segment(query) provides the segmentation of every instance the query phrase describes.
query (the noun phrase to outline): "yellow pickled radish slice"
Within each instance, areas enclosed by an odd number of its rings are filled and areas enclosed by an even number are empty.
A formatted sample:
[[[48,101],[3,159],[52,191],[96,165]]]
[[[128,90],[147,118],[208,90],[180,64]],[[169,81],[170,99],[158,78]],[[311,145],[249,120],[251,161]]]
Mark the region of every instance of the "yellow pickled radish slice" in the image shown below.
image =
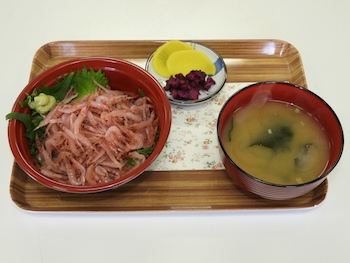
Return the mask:
[[[152,66],[156,73],[164,77],[170,77],[170,75],[167,66],[167,61],[169,56],[173,53],[182,50],[193,50],[192,46],[186,43],[176,40],[170,40],[158,48],[154,53],[152,60]]]
[[[178,51],[171,54],[167,60],[166,64],[170,75],[173,75],[181,73],[184,75],[188,74],[191,70],[200,70],[204,72],[208,75],[214,75],[216,71],[215,65],[210,60],[203,52],[195,50],[181,50],[183,51]]]

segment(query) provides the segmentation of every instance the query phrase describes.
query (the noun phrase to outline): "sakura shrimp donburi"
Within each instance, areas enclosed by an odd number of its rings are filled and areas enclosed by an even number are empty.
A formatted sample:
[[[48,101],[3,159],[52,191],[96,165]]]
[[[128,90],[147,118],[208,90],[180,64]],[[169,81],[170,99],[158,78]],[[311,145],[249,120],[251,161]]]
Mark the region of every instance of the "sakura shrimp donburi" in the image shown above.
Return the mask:
[[[145,97],[141,89],[137,95],[131,92],[110,89],[107,78],[101,69],[95,72],[93,68],[89,70],[85,67],[77,72],[72,72],[57,80],[56,86],[36,88],[32,93],[27,95],[25,100],[19,102],[22,107],[27,107],[32,110],[32,114],[13,112],[7,115],[7,118],[20,120],[25,124],[27,132],[25,134],[31,146],[31,154],[37,157],[37,163],[42,174],[56,181],[75,186],[83,186],[109,182],[118,179],[141,164],[145,162],[146,158],[153,150],[156,143],[156,137],[158,129],[158,119],[149,97]]]
[[[34,77],[23,89],[14,103],[11,112],[6,115],[8,122],[9,145],[19,168],[35,181],[51,189],[71,193],[95,193],[117,188],[135,179],[145,171],[156,159],[165,145],[171,129],[171,113],[170,102],[159,82],[142,68],[126,60],[104,57],[83,57],[62,62],[40,73],[34,72]]]

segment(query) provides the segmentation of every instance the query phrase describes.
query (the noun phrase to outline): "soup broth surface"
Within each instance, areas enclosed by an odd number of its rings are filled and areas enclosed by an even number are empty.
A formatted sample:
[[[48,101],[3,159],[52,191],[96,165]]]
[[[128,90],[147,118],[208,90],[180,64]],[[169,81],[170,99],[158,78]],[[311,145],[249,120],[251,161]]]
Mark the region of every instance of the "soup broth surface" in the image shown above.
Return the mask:
[[[329,158],[329,146],[328,141],[321,125],[311,116],[301,109],[287,103],[274,101],[254,102],[234,113],[231,119],[223,129],[222,143],[225,150],[232,160],[244,171],[260,179],[271,183],[287,185],[301,184],[316,179],[324,170]]]

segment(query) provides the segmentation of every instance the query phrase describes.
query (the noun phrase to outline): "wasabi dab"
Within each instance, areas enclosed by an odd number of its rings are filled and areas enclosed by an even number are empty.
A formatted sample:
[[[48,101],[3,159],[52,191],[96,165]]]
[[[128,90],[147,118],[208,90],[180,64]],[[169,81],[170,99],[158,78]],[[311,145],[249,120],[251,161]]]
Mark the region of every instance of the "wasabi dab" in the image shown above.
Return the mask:
[[[45,114],[49,112],[57,103],[57,102],[54,96],[48,95],[43,93],[39,93],[39,95],[35,97],[34,98],[33,100],[28,102],[28,106],[33,110],[34,110],[40,114]]]

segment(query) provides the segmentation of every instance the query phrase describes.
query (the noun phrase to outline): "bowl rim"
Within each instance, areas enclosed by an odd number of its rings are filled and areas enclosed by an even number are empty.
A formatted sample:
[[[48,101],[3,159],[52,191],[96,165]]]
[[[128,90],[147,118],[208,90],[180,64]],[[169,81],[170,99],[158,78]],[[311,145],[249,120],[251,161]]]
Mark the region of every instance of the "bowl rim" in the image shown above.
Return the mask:
[[[157,80],[149,73],[141,67],[129,61],[123,59],[97,56],[91,56],[72,59],[62,62],[46,69],[31,80],[30,80],[20,92],[16,100],[13,105],[11,112],[13,112],[21,106],[18,106],[18,101],[23,99],[21,97],[26,95],[25,91],[28,86],[32,90],[40,85],[44,79],[58,70],[67,67],[67,72],[71,70],[70,67],[75,65],[80,64],[89,63],[99,62],[103,63],[122,64],[134,69],[150,79],[154,84],[154,85],[159,87],[160,95],[164,97],[164,106],[166,109],[164,118],[167,125],[163,125],[161,128],[164,134],[159,140],[157,144],[163,146],[156,146],[157,151],[154,150],[148,158],[147,157],[148,162],[142,164],[130,172],[134,173],[132,176],[124,177],[109,182],[88,186],[76,186],[59,182],[52,179],[44,175],[33,167],[31,162],[24,157],[20,146],[15,136],[10,134],[14,134],[17,127],[24,124],[17,120],[8,120],[8,139],[10,147],[14,157],[15,161],[27,175],[39,183],[49,188],[63,192],[74,193],[93,193],[105,191],[115,188],[125,184],[141,175],[153,161],[157,158],[165,144],[170,133],[172,120],[171,115],[171,107],[167,97],[163,89]]]
[[[223,105],[219,113],[217,123],[217,136],[219,143],[220,147],[228,161],[238,169],[242,173],[247,176],[251,179],[257,182],[270,186],[282,188],[296,188],[305,186],[310,185],[316,182],[322,182],[337,165],[341,158],[344,148],[345,141],[344,136],[344,132],[338,116],[328,103],[318,95],[310,90],[299,85],[288,82],[278,81],[261,81],[249,85],[237,91],[229,97]],[[290,184],[288,185],[272,183],[258,178],[248,173],[239,167],[229,156],[222,143],[221,137],[219,131],[219,125],[222,114],[225,108],[228,104],[230,100],[238,94],[243,92],[248,89],[261,85],[273,85],[271,84],[285,85],[290,87],[299,89],[313,96],[325,105],[332,114],[338,124],[341,138],[341,146],[337,158],[332,166],[326,172],[322,172],[322,175],[313,180],[304,183],[298,184]]]

